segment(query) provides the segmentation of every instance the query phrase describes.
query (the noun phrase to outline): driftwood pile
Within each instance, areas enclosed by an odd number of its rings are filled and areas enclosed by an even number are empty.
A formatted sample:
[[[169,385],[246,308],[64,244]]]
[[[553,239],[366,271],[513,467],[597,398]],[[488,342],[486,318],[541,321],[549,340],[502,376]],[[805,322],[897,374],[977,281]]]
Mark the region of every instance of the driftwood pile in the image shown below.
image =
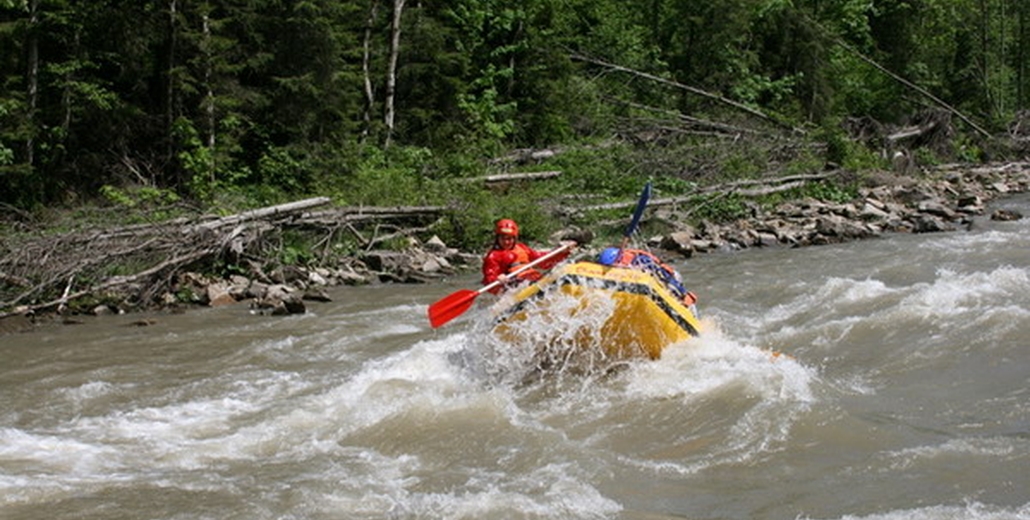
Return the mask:
[[[220,218],[179,219],[155,224],[134,225],[112,229],[79,231],[5,243],[0,260],[0,309],[7,309],[0,317],[44,311],[67,312],[71,304],[87,305],[94,314],[190,303],[216,305],[251,297],[262,307],[299,313],[301,291],[314,286],[367,283],[380,280],[408,282],[426,280],[457,269],[450,264],[468,261],[463,255],[433,242],[404,256],[408,263],[397,260],[399,253],[374,249],[385,241],[427,232],[443,213],[444,207],[335,208],[311,211],[330,202],[322,197],[269,207]],[[295,230],[321,235],[319,258],[334,257],[331,247],[335,235],[348,232],[364,249],[358,254],[336,255],[338,261],[326,267],[304,268],[288,265],[268,267],[266,260],[280,256],[284,233]],[[219,264],[232,263],[240,274],[225,280],[213,280],[198,273]],[[413,268],[411,261],[422,260]]]

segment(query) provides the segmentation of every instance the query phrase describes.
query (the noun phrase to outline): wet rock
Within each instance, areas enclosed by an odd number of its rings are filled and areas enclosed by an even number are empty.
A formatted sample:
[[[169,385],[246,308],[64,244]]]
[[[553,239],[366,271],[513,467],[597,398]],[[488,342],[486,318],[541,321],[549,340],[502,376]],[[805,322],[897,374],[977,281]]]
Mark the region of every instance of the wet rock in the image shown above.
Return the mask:
[[[206,291],[207,306],[214,307],[235,304],[237,300],[233,296],[230,291],[230,284],[223,282],[218,282],[207,286]]]
[[[1022,219],[1024,217],[1020,212],[1013,210],[1000,209],[993,212],[990,218],[994,221],[1014,221]]]
[[[921,213],[916,215],[911,219],[916,233],[942,232],[947,231],[955,231],[955,227],[947,223],[940,217],[930,214],[925,214]]]
[[[270,284],[256,280],[252,280],[248,286],[245,293],[246,298],[256,299],[264,297],[270,286]]]
[[[359,258],[370,270],[377,272],[395,272],[400,270],[407,262],[407,255],[401,252],[395,251],[378,250],[366,253]]]
[[[331,302],[332,298],[325,291],[321,289],[310,289],[305,291],[302,297],[302,300],[310,301],[325,302]]]
[[[878,201],[867,199],[864,203],[862,209],[859,213],[859,218],[864,220],[883,221],[890,219],[890,213],[887,211],[886,206]]]
[[[957,200],[957,206],[958,210],[968,214],[982,214],[984,211],[984,206],[982,198],[978,195],[972,194],[968,194],[961,197]]]
[[[1008,184],[1004,182],[996,182],[990,186],[993,190],[1001,194],[1008,193],[1010,190]]]
[[[273,301],[281,301],[290,298],[296,290],[294,288],[284,284],[275,284],[268,286],[261,298],[264,300]]]
[[[292,314],[301,314],[306,312],[306,307],[300,295],[295,288],[282,284],[274,284],[267,287],[264,293],[253,301],[251,305],[252,309],[258,310],[261,314],[268,313],[274,316],[278,316]]]
[[[423,272],[428,273],[436,273],[450,267],[443,258],[427,257],[418,268]]]
[[[91,310],[91,314],[95,316],[106,316],[118,314],[118,310],[106,304],[98,305]]]
[[[755,241],[755,245],[762,247],[767,247],[779,245],[779,239],[776,234],[771,233],[767,232],[756,232]]]
[[[956,212],[947,206],[937,198],[933,200],[927,200],[923,201],[918,204],[918,210],[921,212],[940,217],[947,220],[955,220],[957,217]]]
[[[659,242],[659,247],[672,252],[679,253],[687,257],[693,256],[694,248],[694,233],[683,231],[677,231],[661,238]]]
[[[240,275],[233,275],[229,277],[228,284],[228,293],[232,296],[234,300],[239,301],[244,300],[250,297],[249,291],[252,281],[247,277]]]
[[[307,278],[308,282],[312,285],[320,286],[324,286],[328,285],[328,280],[323,275],[316,271],[311,271],[307,273]]]
[[[297,314],[304,314],[306,311],[306,307],[303,301],[299,298],[295,297],[291,297],[277,303],[272,309],[271,315],[275,316],[279,316]]]
[[[333,276],[339,284],[348,285],[364,285],[370,283],[370,279],[369,276],[360,273],[351,268],[347,268],[334,271]]]

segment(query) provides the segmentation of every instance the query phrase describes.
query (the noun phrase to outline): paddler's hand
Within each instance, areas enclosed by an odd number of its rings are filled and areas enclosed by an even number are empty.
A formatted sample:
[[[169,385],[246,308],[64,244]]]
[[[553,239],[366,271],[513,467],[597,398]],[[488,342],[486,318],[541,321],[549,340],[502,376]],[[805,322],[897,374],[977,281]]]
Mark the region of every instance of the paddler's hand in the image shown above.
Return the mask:
[[[497,276],[496,280],[502,286],[507,284],[509,280],[509,276],[506,274],[501,274]]]

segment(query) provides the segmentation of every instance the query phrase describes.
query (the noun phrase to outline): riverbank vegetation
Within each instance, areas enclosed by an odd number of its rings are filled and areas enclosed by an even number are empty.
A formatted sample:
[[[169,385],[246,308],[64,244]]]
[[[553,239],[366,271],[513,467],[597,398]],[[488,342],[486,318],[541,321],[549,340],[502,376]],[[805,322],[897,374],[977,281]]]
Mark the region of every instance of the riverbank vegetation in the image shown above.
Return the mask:
[[[602,240],[617,236],[643,182],[651,180],[657,197],[674,198],[685,223],[732,221],[788,199],[846,202],[883,169],[910,178],[942,163],[1020,160],[1030,149],[1030,3],[1017,0],[735,1],[532,1],[460,0],[444,2],[231,1],[0,0],[0,208],[5,258],[14,259],[42,234],[69,248],[89,230],[127,230],[169,222],[190,227],[251,210],[326,196],[333,210],[254,242],[248,253],[267,266],[315,265],[436,236],[453,249],[479,252],[488,242],[492,222],[501,215],[518,219],[526,235],[541,242],[558,229],[577,227],[598,230]],[[110,276],[145,272],[177,256],[159,247],[149,251],[155,262],[140,267],[127,257],[74,282],[64,275],[0,272],[4,308],[49,301]],[[233,254],[219,254],[196,268],[225,276],[245,268]],[[229,240],[202,245],[232,252]],[[69,261],[87,265],[106,255]]]

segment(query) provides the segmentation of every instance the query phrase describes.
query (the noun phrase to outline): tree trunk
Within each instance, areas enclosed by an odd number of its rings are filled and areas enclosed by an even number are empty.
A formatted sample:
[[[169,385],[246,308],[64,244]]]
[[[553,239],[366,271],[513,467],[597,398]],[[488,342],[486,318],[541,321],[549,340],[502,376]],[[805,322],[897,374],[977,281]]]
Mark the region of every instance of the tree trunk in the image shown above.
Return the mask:
[[[212,64],[213,58],[211,49],[213,48],[210,25],[210,13],[205,11],[202,16],[202,23],[204,54],[205,58],[204,79],[206,87],[205,105],[204,109],[207,122],[207,138],[206,143],[209,154],[209,162],[208,166],[209,181],[213,184],[215,180],[215,153],[216,141],[215,98],[212,86]]]
[[[1027,3],[1023,2],[1017,10],[1018,43],[1017,48],[1017,65],[1016,69],[1017,79],[1016,106],[1017,111],[1025,108],[1026,96],[1026,88],[1027,78],[1026,74],[1027,62],[1027,49],[1030,44],[1028,40],[1027,28],[1027,14],[1029,9]]]
[[[993,111],[994,107],[994,102],[991,90],[991,76],[989,68],[989,55],[990,51],[989,40],[989,36],[990,12],[988,4],[988,0],[979,0],[980,12],[980,45],[981,61],[980,66],[984,92],[987,109]]]
[[[388,65],[384,111],[384,121],[386,129],[385,147],[390,145],[394,128],[394,120],[395,116],[394,109],[396,81],[396,71],[400,44],[401,22],[405,0],[394,0],[391,28],[391,38]]]
[[[26,140],[26,162],[29,167],[33,167],[34,159],[35,116],[38,100],[38,87],[39,53],[37,32],[38,21],[38,0],[30,0],[29,5],[29,18],[28,55],[27,87],[28,107],[27,115],[30,131]]]
[[[168,44],[168,54],[166,66],[165,118],[166,160],[170,160],[174,155],[173,123],[174,119],[174,98],[175,94],[174,79],[175,58],[177,47],[176,19],[177,15],[177,0],[169,0],[169,21]],[[175,184],[179,184],[180,179],[175,179]]]
[[[361,135],[363,140],[368,136],[371,131],[372,113],[375,103],[374,92],[371,77],[371,43],[374,25],[378,16],[378,9],[380,4],[380,0],[372,0],[366,25],[363,41],[363,51],[362,66],[365,102],[363,117],[364,128]]]

